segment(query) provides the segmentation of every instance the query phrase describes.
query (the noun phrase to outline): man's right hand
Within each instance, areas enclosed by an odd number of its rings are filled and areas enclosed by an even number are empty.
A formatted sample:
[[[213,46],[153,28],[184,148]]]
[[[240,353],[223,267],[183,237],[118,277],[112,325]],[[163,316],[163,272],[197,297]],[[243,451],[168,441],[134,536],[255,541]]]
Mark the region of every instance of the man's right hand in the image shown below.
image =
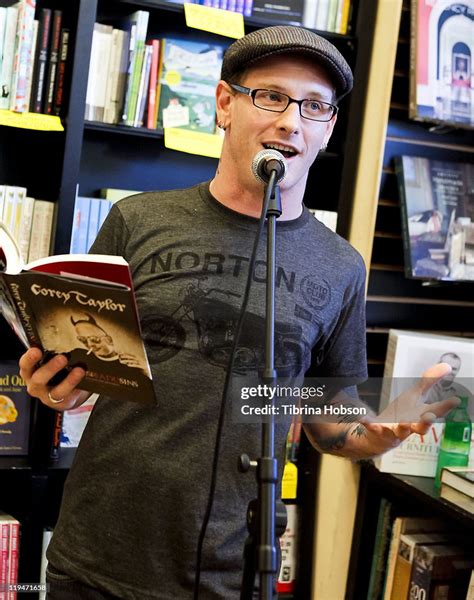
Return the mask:
[[[68,361],[64,355],[57,355],[42,365],[37,367],[43,356],[40,348],[30,348],[20,359],[19,363],[21,376],[26,383],[28,393],[32,396],[37,398],[44,404],[58,411],[63,411],[78,407],[85,402],[91,393],[76,388],[85,375],[85,370],[80,367],[74,367],[60,383],[52,387],[48,385],[49,381],[67,365]]]

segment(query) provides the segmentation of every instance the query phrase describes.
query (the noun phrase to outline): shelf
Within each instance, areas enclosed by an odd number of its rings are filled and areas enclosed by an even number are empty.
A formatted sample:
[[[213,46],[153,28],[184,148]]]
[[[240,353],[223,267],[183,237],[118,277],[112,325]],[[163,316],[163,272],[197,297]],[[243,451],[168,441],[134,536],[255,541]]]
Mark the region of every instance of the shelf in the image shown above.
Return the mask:
[[[27,456],[0,456],[0,471],[20,470],[24,471],[27,470],[31,470],[31,467],[29,459]]]
[[[381,492],[383,495],[383,488],[400,494],[404,497],[427,504],[431,507],[436,506],[439,511],[444,513],[468,526],[470,528],[474,528],[474,515],[460,507],[440,497],[439,492],[434,485],[434,478],[392,474],[379,472],[374,465],[365,462],[362,467],[371,482],[381,488]]]
[[[142,127],[138,128],[121,125],[116,125],[97,122],[85,121],[84,128],[87,131],[97,131],[109,133],[139,137],[144,137],[160,139],[164,139],[164,133],[161,128],[155,130]]]

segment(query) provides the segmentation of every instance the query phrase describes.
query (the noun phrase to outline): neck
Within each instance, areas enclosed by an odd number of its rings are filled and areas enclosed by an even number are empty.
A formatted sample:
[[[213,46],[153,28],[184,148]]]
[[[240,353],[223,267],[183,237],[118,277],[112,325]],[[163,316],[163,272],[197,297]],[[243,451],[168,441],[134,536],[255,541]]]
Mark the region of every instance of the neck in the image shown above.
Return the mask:
[[[210,192],[216,200],[225,206],[239,213],[256,218],[260,217],[262,209],[262,205],[264,193],[264,185],[255,180],[248,185],[240,179],[236,173],[229,173],[219,164],[218,170],[210,185]],[[286,221],[298,218],[302,212],[302,202],[306,181],[304,180],[298,186],[294,186],[289,190],[281,189],[282,214],[278,221]]]

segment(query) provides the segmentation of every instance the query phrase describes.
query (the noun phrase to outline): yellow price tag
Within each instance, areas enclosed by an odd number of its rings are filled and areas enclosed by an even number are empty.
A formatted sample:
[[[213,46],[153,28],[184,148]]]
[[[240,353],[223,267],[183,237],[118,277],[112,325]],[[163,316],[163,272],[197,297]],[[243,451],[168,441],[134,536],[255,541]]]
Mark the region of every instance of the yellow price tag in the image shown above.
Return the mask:
[[[238,39],[245,35],[243,14],[196,4],[185,3],[184,5],[186,24],[189,27],[198,29],[224,36]]]
[[[215,158],[220,158],[223,140],[223,136],[216,134],[204,133],[178,128],[164,128],[164,144],[166,148],[188,153]]]
[[[291,462],[286,462],[283,473],[282,484],[282,491],[281,495],[282,499],[296,499],[297,493],[298,470],[295,464]]]
[[[19,113],[7,110],[0,110],[0,125],[34,130],[49,131],[64,131],[64,129],[60,119],[58,116],[47,115],[35,113]]]

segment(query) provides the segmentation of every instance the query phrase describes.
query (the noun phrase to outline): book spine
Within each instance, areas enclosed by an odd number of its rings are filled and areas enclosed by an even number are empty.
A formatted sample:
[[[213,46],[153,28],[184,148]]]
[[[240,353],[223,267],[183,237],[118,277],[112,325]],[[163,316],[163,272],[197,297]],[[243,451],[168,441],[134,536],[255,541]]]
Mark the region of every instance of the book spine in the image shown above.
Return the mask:
[[[150,75],[151,63],[153,48],[150,46],[146,46],[145,49],[144,65],[143,63],[139,92],[134,123],[134,127],[142,127],[144,118],[145,108],[147,103],[150,80]]]
[[[0,76],[0,109],[10,109],[10,104],[12,87],[11,89],[14,58],[15,54],[15,44],[19,10],[17,6],[10,6],[7,10],[3,48],[3,53],[2,68]]]
[[[51,444],[50,455],[50,459],[54,461],[59,459],[60,455],[60,446],[63,418],[64,416],[62,411],[55,411],[53,428]]]
[[[0,220],[3,220],[3,212],[5,204],[5,200],[6,190],[7,186],[3,185],[0,185]]]
[[[333,32],[335,31],[337,14],[338,4],[338,0],[330,0],[329,7],[328,15],[328,19],[326,27],[327,31]]]
[[[303,26],[307,28],[311,28],[315,27],[316,23],[316,19],[318,6],[318,0],[308,0],[304,3],[303,22]]]
[[[18,580],[19,552],[19,521],[13,520],[10,525],[10,542],[9,565],[9,584],[16,584]],[[17,596],[17,591],[9,591],[8,596],[8,600],[16,600]]]
[[[156,39],[151,41],[152,49],[152,54],[150,74],[148,107],[146,127],[150,129],[156,129],[156,104],[157,90],[159,63],[160,41]]]
[[[112,32],[111,49],[109,63],[109,68],[107,76],[103,122],[113,124],[115,123],[115,105],[114,101],[116,97],[118,84],[121,53],[121,30],[114,28]]]
[[[86,251],[88,252],[94,241],[97,235],[99,224],[100,204],[101,200],[92,198],[89,200],[90,204],[87,231]]]
[[[3,59],[3,44],[5,32],[6,22],[6,18],[7,12],[6,7],[0,7],[0,72],[1,74]]]
[[[15,200],[13,212],[12,217],[12,225],[11,230],[16,241],[19,243],[20,237],[22,214],[24,200],[26,196],[26,188],[16,186],[15,191]]]
[[[341,21],[340,30],[339,32],[343,35],[346,35],[348,31],[349,22],[349,18],[351,6],[351,0],[344,0],[344,4],[343,4]]]
[[[91,198],[85,197],[77,196],[75,202],[73,225],[71,236],[70,253],[75,254],[85,254],[87,251],[88,226]]]
[[[411,2],[410,17],[410,52],[409,75],[409,118],[414,120],[417,116],[417,70],[418,34],[418,19],[419,1],[415,2]]]
[[[125,91],[122,115],[121,120],[125,124],[127,120],[127,116],[129,108],[132,85],[134,63],[135,57],[135,51],[137,36],[137,23],[132,21],[130,28],[129,45],[128,52],[126,81],[125,86]]]
[[[16,199],[16,186],[6,186],[5,191],[3,212],[2,219],[4,223],[13,236],[12,226],[13,222],[13,217]]]
[[[38,30],[39,24],[38,20],[33,20],[33,29],[32,40],[29,59],[28,62],[28,67],[26,79],[27,85],[25,101],[25,110],[29,110],[30,105],[31,101],[33,80],[33,71],[35,62],[37,47]]]
[[[27,111],[26,98],[28,85],[29,62],[31,59],[33,36],[33,26],[36,0],[22,0],[19,9],[19,15],[16,39],[16,48],[13,67],[12,80],[12,91],[11,96],[10,109],[16,112],[23,112]]]
[[[43,104],[45,85],[45,75],[47,66],[49,50],[49,42],[51,25],[52,10],[44,7],[41,11],[39,25],[37,43],[37,48],[32,86],[32,96],[30,106],[31,111],[37,113],[41,113]]]
[[[40,200],[35,200],[33,215],[28,262],[34,261],[44,257],[49,256],[52,232],[52,227],[55,205],[51,202]]]
[[[64,94],[64,84],[66,72],[68,56],[70,30],[64,27],[61,31],[60,47],[58,69],[57,74],[57,78],[54,95],[54,101],[53,114],[59,116],[62,110]]]
[[[403,174],[403,157],[395,157],[395,170],[397,178],[399,193],[401,217],[401,224],[403,243],[405,276],[411,278],[413,266],[411,257],[410,236],[408,224],[408,214],[406,193]]]
[[[325,31],[327,27],[329,10],[329,4],[330,0],[318,0],[318,3],[316,19],[316,29],[321,31]]]
[[[134,61],[131,82],[131,88],[130,99],[127,114],[126,124],[130,126],[134,125],[135,112],[138,100],[138,95],[140,79],[145,56],[145,43],[148,25],[149,15],[148,11],[138,11],[139,13],[137,23],[137,34]]]
[[[9,561],[8,563],[9,551],[10,523],[9,521],[4,520],[0,522],[0,531],[1,535],[0,542],[0,586],[5,587],[8,582],[8,574]],[[0,600],[4,600],[6,597],[6,592],[0,591]]]
[[[21,254],[23,261],[26,263],[28,259],[28,254],[30,241],[31,229],[34,205],[34,199],[26,196],[23,202],[19,239],[18,241]]]
[[[61,27],[62,19],[62,11],[56,9],[53,14],[53,19],[50,48],[48,70],[45,86],[45,95],[43,107],[43,112],[46,114],[52,114],[53,110],[54,96],[54,92],[57,75],[59,56]]]

